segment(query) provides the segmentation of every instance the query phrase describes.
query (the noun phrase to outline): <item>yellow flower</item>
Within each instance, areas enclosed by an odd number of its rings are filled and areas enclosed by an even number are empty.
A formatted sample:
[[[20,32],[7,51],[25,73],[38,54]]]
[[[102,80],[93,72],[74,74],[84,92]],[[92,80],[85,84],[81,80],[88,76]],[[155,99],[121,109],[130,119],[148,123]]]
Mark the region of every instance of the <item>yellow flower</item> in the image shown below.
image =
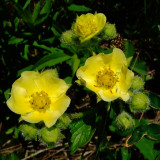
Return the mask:
[[[77,75],[78,79],[86,85],[86,87],[95,92],[98,96],[100,98],[107,102],[120,98],[126,102],[129,98],[129,94],[128,90],[131,86],[134,75],[132,71],[128,69],[127,65],[127,61],[125,56],[123,52],[119,49],[115,48],[111,54],[108,54],[100,53],[87,59],[84,66],[80,67],[77,72]]]
[[[45,121],[44,122],[47,127],[50,127],[54,125],[59,117],[65,112],[70,103],[70,99],[67,95],[66,97],[66,92],[69,87],[65,82],[64,80],[58,78],[56,70],[48,70],[41,73],[33,71],[26,71],[22,73],[20,78],[13,83],[11,93],[11,97],[8,99],[7,104],[10,109],[14,112],[21,115],[21,118],[26,121],[32,123],[37,123],[41,121]]]
[[[77,17],[76,21],[73,26],[74,33],[78,35],[81,42],[83,42],[90,39],[94,36],[98,34],[104,27],[106,23],[106,19],[105,15],[101,13],[95,14],[94,15],[90,13],[85,14],[87,15],[82,14],[81,16]]]

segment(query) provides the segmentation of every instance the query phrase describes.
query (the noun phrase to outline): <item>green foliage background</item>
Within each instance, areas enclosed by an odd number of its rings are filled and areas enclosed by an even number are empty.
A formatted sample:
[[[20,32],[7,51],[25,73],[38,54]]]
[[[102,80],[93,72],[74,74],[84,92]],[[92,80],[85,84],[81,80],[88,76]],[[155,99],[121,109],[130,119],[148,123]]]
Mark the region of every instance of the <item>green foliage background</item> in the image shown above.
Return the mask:
[[[160,109],[160,102],[157,93],[160,94],[160,85],[159,81],[160,77],[158,64],[160,63],[160,10],[160,1],[158,0],[149,1],[145,0],[126,1],[100,0],[83,0],[79,1],[75,0],[45,0],[35,1],[27,0],[23,1],[17,0],[2,0],[0,4],[0,84],[1,84],[0,91],[1,102],[0,107],[0,128],[0,146],[8,139],[13,136],[9,133],[14,133],[15,143],[21,141],[18,135],[17,122],[18,116],[10,111],[6,105],[6,101],[9,97],[9,93],[13,82],[20,76],[21,72],[28,70],[42,70],[55,67],[57,68],[60,78],[65,79],[67,83],[71,83],[76,80],[75,73],[79,65],[83,64],[88,55],[79,51],[80,55],[77,56],[75,48],[63,45],[60,41],[61,33],[69,29],[76,18],[76,16],[90,12],[93,13],[102,13],[106,15],[107,19],[110,23],[115,23],[117,30],[124,38],[130,40],[125,43],[125,53],[127,57],[134,56],[137,51],[140,58],[136,63],[133,70],[138,73],[144,76],[147,80],[145,88],[157,94],[154,94],[148,93],[151,100],[151,105],[158,110]],[[113,154],[107,149],[101,149],[101,156],[106,158],[104,159],[116,159],[120,156],[122,160],[133,159],[135,152],[139,154],[140,159],[147,159],[151,160],[155,159],[159,159],[160,149],[155,147],[159,145],[159,140],[153,142],[152,139],[160,139],[160,129],[150,125],[149,127],[138,121],[136,125],[141,127],[135,129],[130,143],[139,142],[131,148],[116,150]],[[72,144],[71,146],[72,152],[75,152],[78,147],[88,143],[95,131],[95,129],[86,124],[84,119],[71,124],[71,131],[75,136],[81,134],[76,130],[74,130],[72,126],[78,129],[82,132],[88,130],[83,139],[75,142],[73,136],[71,139]],[[17,155],[12,154],[8,155],[8,159],[19,159]],[[81,97],[84,98],[83,92],[77,87],[81,92]],[[148,135],[144,137],[147,129]],[[147,117],[154,118],[151,114]],[[5,159],[2,154],[0,159]],[[134,64],[133,60],[130,67]],[[149,139],[148,140],[148,136],[153,138]],[[105,137],[101,136],[102,140]],[[97,52],[101,50],[98,48]]]

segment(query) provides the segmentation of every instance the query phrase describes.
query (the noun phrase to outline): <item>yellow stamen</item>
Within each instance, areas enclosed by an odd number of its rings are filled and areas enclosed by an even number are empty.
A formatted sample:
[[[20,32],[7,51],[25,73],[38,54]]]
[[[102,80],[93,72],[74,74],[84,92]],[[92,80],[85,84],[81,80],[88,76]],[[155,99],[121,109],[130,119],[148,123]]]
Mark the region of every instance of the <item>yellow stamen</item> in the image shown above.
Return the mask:
[[[97,77],[96,75],[97,81],[97,87],[104,87],[106,89],[112,89],[118,81],[118,76],[109,68],[107,68],[103,70],[98,72]]]
[[[39,111],[40,112],[45,112],[48,107],[49,109],[49,107],[51,103],[51,102],[50,98],[49,98],[47,93],[43,91],[39,92],[37,92],[31,95],[31,100],[29,101],[31,105],[31,107],[35,110]]]
[[[77,27],[79,32],[83,37],[84,35],[84,37],[96,32],[97,28],[97,23],[92,19],[91,19],[86,22],[79,21],[81,22],[79,22]]]

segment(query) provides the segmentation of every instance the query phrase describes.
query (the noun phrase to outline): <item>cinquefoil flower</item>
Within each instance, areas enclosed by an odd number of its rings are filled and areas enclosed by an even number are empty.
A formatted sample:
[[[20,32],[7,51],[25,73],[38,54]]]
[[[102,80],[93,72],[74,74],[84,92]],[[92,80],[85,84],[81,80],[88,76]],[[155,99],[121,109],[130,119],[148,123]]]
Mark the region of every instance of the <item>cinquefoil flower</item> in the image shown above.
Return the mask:
[[[94,36],[98,34],[104,27],[106,23],[106,19],[105,15],[101,13],[95,14],[94,15],[90,13],[85,14],[87,15],[83,14],[82,15],[77,17],[76,20],[76,21],[73,26],[73,31],[74,31],[76,35],[78,35],[81,42],[83,42],[90,39]]]
[[[21,118],[26,121],[32,123],[37,123],[41,121],[45,121],[44,122],[47,127],[50,127],[54,125],[59,117],[65,112],[70,103],[70,99],[67,95],[66,97],[66,92],[69,87],[65,82],[64,80],[58,78],[56,71],[57,70],[48,70],[41,73],[33,71],[25,71],[22,73],[20,78],[13,83],[11,91],[11,97],[8,99],[7,104],[10,109],[14,112],[21,115]]]
[[[100,53],[87,59],[84,66],[80,67],[77,72],[77,75],[78,79],[86,85],[86,87],[93,91],[102,99],[107,102],[112,101],[118,98],[120,98],[125,101],[129,100],[129,95],[128,90],[131,86],[134,75],[132,71],[128,69],[127,65],[127,61],[125,56],[123,52],[119,49],[115,48],[111,54],[108,54]]]

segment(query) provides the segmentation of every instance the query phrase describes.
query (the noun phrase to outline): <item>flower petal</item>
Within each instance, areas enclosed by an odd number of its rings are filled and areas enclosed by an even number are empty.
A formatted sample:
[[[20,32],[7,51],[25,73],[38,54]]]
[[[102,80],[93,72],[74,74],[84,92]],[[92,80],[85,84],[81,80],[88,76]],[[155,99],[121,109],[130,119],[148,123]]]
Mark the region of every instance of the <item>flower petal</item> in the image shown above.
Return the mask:
[[[44,121],[45,124],[48,128],[55,124],[57,120],[60,116],[61,115],[57,112],[51,111],[47,111],[43,113],[43,112],[34,111],[34,112],[29,113],[21,116],[22,118],[23,119],[28,122],[31,123],[39,123],[40,121]]]
[[[26,121],[30,123],[36,123],[40,122],[43,118],[44,114],[43,112],[34,111],[26,114],[21,115],[21,118]]]
[[[40,91],[42,91],[42,90],[46,92],[49,96],[50,97],[57,97],[64,93],[68,90],[69,86],[70,85],[67,85],[65,81],[61,79],[54,77],[49,73],[51,72],[46,72],[48,73],[42,74],[40,78],[35,79],[35,82]]]
[[[120,71],[123,66],[127,66],[127,61],[125,56],[122,50],[118,49],[119,48],[114,48],[112,54],[111,52],[112,58],[112,59],[110,63],[110,69],[111,67],[113,71],[118,71],[116,72]]]
[[[61,115],[66,111],[69,105],[71,100],[70,99],[69,97],[64,94],[59,97],[57,98],[59,99],[55,98],[51,98],[51,102],[50,109],[53,111],[58,111],[60,114]]]
[[[15,84],[13,85],[16,85],[20,87],[25,89],[27,91],[28,95],[30,95],[37,91],[38,89],[37,84],[36,86],[35,79],[36,79],[38,78],[40,74],[38,72],[32,71],[24,71],[21,75],[21,77],[13,83]]]
[[[64,95],[62,97],[55,102],[52,101],[51,108],[47,110],[45,111],[47,112],[43,112],[33,111],[33,112],[22,115],[22,119],[23,119],[28,122],[33,123],[37,123],[43,120],[45,124],[48,128],[54,125],[59,117],[65,112],[68,107],[70,103],[70,98],[68,96]]]
[[[25,89],[18,86],[17,83],[14,83],[12,87],[11,93],[11,97],[8,99],[7,104],[10,109],[14,112],[18,114],[26,114],[24,113],[31,112],[33,110],[30,106],[28,94],[26,90]]]

